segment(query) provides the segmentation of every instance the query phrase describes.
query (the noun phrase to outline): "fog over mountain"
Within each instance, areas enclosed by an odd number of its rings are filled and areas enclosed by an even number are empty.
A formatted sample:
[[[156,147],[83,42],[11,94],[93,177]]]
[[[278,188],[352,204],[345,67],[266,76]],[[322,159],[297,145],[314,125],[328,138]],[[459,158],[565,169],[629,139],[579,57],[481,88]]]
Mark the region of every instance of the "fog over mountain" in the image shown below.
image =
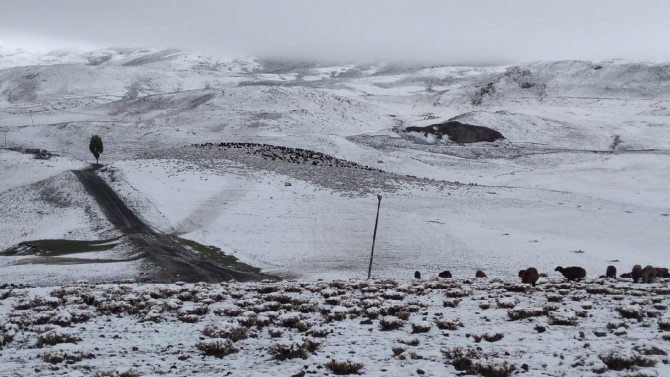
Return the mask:
[[[167,0],[95,2],[80,0],[53,1],[3,1],[3,9],[0,13],[0,45],[44,50],[71,47],[150,47],[195,50],[226,57],[245,55],[342,61],[376,60],[471,64],[569,59],[596,60],[617,58],[660,61],[670,60],[670,52],[664,44],[670,32],[670,2],[652,0],[641,2],[618,0],[588,2],[572,0],[545,2],[522,0],[500,2],[482,1],[350,1],[259,1],[241,2],[201,0],[187,2]]]

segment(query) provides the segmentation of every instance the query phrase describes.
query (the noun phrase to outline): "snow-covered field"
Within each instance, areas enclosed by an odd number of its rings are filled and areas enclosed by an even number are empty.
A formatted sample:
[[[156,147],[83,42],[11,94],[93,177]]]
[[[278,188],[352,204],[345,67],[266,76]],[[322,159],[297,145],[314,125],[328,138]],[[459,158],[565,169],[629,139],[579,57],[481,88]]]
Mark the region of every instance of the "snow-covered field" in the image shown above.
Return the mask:
[[[493,279],[455,280],[448,279],[351,281],[208,284],[144,285],[132,284],[92,285],[81,283],[55,288],[0,290],[0,358],[5,376],[148,376],[169,375],[196,376],[227,375],[326,376],[346,371],[371,376],[442,376],[466,373],[484,376],[669,376],[670,322],[668,311],[670,288],[667,280],[653,284],[633,285],[630,281],[598,280],[570,283],[541,278],[537,288]]]

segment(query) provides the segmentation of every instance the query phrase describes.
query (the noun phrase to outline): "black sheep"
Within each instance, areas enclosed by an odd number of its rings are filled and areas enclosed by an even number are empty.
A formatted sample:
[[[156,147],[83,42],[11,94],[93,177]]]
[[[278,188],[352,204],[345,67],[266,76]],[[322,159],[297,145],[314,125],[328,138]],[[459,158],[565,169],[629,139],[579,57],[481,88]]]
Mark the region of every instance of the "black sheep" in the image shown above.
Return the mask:
[[[452,274],[448,270],[444,270],[446,271],[440,272],[438,276],[441,278],[452,278]]]
[[[632,270],[631,275],[632,278],[634,283],[637,283],[640,279],[642,276],[642,269],[641,265],[635,265]]]
[[[415,271],[414,275],[415,279],[421,279],[421,273],[419,271]]]
[[[578,267],[572,267],[564,268],[559,266],[554,270],[561,273],[564,277],[568,279],[569,282],[575,280],[580,281],[586,277],[586,272],[584,268]]]
[[[616,278],[617,270],[615,266],[611,265],[609,267],[608,265],[606,272],[606,276],[609,278]]]

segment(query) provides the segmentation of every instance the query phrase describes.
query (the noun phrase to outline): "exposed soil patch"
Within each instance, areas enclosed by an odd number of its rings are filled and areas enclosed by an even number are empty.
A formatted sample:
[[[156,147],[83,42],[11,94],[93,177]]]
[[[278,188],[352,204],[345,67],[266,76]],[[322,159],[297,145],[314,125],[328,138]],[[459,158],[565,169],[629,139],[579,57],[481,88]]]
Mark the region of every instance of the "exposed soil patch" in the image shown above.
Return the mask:
[[[74,240],[61,240],[57,239],[28,241],[19,243],[18,245],[0,253],[0,255],[6,255],[10,256],[17,255],[29,255],[52,256],[56,256],[79,253],[94,252],[111,250],[119,244],[120,237],[112,239],[96,241]]]
[[[445,135],[452,141],[459,143],[494,142],[498,140],[504,139],[504,137],[500,132],[483,126],[479,126],[462,123],[458,121],[448,121],[424,127],[412,126],[405,128],[404,132],[414,132],[423,133],[424,136],[433,135],[441,140]]]

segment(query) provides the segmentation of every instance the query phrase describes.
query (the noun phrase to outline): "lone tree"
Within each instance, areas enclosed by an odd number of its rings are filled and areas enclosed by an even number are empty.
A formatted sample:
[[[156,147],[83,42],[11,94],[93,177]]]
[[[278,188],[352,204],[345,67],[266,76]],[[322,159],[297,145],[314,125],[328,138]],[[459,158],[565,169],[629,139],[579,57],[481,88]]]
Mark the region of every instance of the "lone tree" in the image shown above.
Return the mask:
[[[103,153],[103,143],[101,138],[97,135],[93,135],[90,140],[89,147],[90,152],[93,154],[96,159],[96,164],[98,164],[98,160],[101,153]]]

